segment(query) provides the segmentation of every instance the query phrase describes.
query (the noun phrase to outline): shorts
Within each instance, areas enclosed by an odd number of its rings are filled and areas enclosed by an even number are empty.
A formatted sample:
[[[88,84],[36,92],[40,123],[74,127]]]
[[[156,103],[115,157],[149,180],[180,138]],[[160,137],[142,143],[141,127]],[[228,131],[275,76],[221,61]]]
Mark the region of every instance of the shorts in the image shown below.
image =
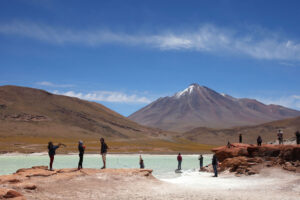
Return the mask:
[[[106,160],[106,153],[104,153],[100,154],[102,155],[102,159],[105,160]]]

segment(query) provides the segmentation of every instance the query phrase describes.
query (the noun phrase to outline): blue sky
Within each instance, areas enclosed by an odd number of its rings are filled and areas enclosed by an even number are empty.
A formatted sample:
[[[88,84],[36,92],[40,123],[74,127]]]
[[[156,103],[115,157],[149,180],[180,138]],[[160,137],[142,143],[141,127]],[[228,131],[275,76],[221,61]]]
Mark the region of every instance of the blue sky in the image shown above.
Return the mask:
[[[68,95],[99,102],[126,116],[162,96],[171,95],[187,87],[191,83],[199,83],[220,92],[237,97],[255,98],[267,104],[271,103],[283,105],[300,110],[300,12],[300,2],[296,0],[280,1],[273,0],[245,1],[216,0],[198,1],[157,0],[147,1],[140,0],[132,1],[90,1],[13,0],[0,2],[0,85],[18,85],[44,89],[54,93]]]

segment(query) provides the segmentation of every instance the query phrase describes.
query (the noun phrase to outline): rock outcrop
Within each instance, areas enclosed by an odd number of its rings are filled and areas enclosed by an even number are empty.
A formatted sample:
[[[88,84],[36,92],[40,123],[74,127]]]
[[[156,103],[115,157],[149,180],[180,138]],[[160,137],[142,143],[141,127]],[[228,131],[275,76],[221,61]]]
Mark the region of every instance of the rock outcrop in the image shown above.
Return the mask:
[[[212,149],[212,150],[216,155],[220,163],[219,168],[220,171],[228,170],[237,174],[243,174],[250,175],[254,174],[259,173],[260,169],[264,167],[280,167],[286,170],[296,172],[300,172],[300,145],[273,145],[267,144],[260,146],[248,144],[235,143],[230,145],[230,148],[224,146]]]
[[[36,166],[31,168],[25,169],[19,169],[16,173],[9,175],[4,175],[0,176],[0,199],[25,200],[27,196],[31,197],[35,195],[39,190],[43,191],[54,186],[57,181],[62,182],[69,182],[72,180],[76,180],[85,177],[85,179],[99,177],[101,178],[96,179],[97,183],[105,182],[105,181],[109,184],[107,179],[111,179],[107,177],[109,177],[113,180],[120,180],[120,183],[122,183],[122,179],[127,180],[127,178],[136,179],[134,180],[149,178],[154,181],[156,180],[152,175],[152,170],[146,169],[106,169],[102,170],[98,169],[83,169],[79,170],[75,169],[60,169],[52,171],[49,171],[47,166]]]

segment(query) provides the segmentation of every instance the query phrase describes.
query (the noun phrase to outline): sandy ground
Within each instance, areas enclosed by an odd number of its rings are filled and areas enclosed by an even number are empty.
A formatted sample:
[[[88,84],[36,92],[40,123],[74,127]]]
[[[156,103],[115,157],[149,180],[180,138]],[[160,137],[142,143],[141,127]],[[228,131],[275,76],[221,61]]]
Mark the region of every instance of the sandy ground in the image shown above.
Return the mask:
[[[213,178],[211,173],[186,172],[180,177],[174,179],[158,180],[152,177],[146,177],[134,174],[98,173],[89,175],[80,175],[66,179],[50,179],[46,181],[41,180],[36,182],[38,188],[34,191],[24,191],[25,199],[38,199],[42,200],[55,199],[88,199],[92,200],[105,199],[113,200],[138,199],[163,200],[167,199],[212,200],[227,200],[232,199],[239,200],[255,200],[259,199],[286,200],[300,200],[300,175],[284,171],[280,169],[267,169],[262,171],[260,175],[237,177],[231,174],[224,174],[217,178]]]

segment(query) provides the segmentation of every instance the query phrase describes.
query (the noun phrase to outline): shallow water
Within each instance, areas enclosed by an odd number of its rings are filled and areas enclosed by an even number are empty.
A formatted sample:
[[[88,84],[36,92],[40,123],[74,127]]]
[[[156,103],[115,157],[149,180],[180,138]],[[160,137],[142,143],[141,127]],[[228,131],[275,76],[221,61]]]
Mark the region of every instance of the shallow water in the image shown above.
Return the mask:
[[[0,175],[14,173],[17,169],[24,168],[29,168],[33,166],[44,165],[49,165],[49,158],[47,154],[13,155],[0,155]],[[180,176],[180,174],[173,173],[177,167],[176,155],[142,155],[144,161],[145,167],[149,169],[153,169],[153,175],[160,179],[176,178]],[[139,168],[139,154],[125,154],[127,155],[107,154],[107,168]],[[55,158],[53,167],[56,169],[65,168],[73,168],[77,167],[78,161],[78,155],[56,155]],[[182,170],[185,171],[199,171],[199,166],[198,155],[183,155]],[[84,157],[83,168],[102,168],[102,160],[100,155],[92,154],[86,154]],[[204,166],[211,162],[212,155],[208,154],[209,155],[204,155]]]
[[[288,172],[275,168],[266,168],[259,174],[251,176],[245,176],[237,177],[232,174],[225,173],[221,173],[218,178],[213,178],[212,173],[198,172],[199,166],[198,155],[184,155],[182,165],[183,173],[177,175],[174,171],[177,166],[176,155],[142,155],[145,163],[146,168],[154,169],[153,175],[162,180],[162,184],[157,184],[157,182],[146,181],[146,182],[136,180],[134,177],[122,177],[119,179],[111,179],[109,187],[98,187],[101,182],[97,180],[97,184],[93,185],[89,180],[89,186],[81,190],[81,176],[73,180],[72,184],[68,184],[67,191],[74,190],[78,193],[64,193],[65,190],[58,190],[54,193],[56,186],[51,184],[46,187],[53,187],[47,192],[40,190],[39,199],[87,199],[124,199],[145,199],[162,200],[166,199],[199,200],[208,200],[212,199],[219,200],[230,200],[234,199],[241,200],[254,200],[258,199],[273,200],[298,200],[300,196],[300,174]],[[26,168],[37,165],[47,165],[49,161],[48,154],[20,155],[0,155],[0,174],[7,174],[15,172],[18,168]],[[121,155],[110,155],[107,156],[108,168],[138,168],[139,154]],[[56,155],[54,165],[55,169],[62,168],[73,168],[77,166],[78,159],[78,155]],[[102,165],[100,155],[85,155],[84,162],[84,167],[89,168],[100,168]],[[204,155],[204,165],[210,164],[212,155]],[[32,197],[27,199],[36,199],[33,192]],[[101,180],[105,178],[102,173]]]

